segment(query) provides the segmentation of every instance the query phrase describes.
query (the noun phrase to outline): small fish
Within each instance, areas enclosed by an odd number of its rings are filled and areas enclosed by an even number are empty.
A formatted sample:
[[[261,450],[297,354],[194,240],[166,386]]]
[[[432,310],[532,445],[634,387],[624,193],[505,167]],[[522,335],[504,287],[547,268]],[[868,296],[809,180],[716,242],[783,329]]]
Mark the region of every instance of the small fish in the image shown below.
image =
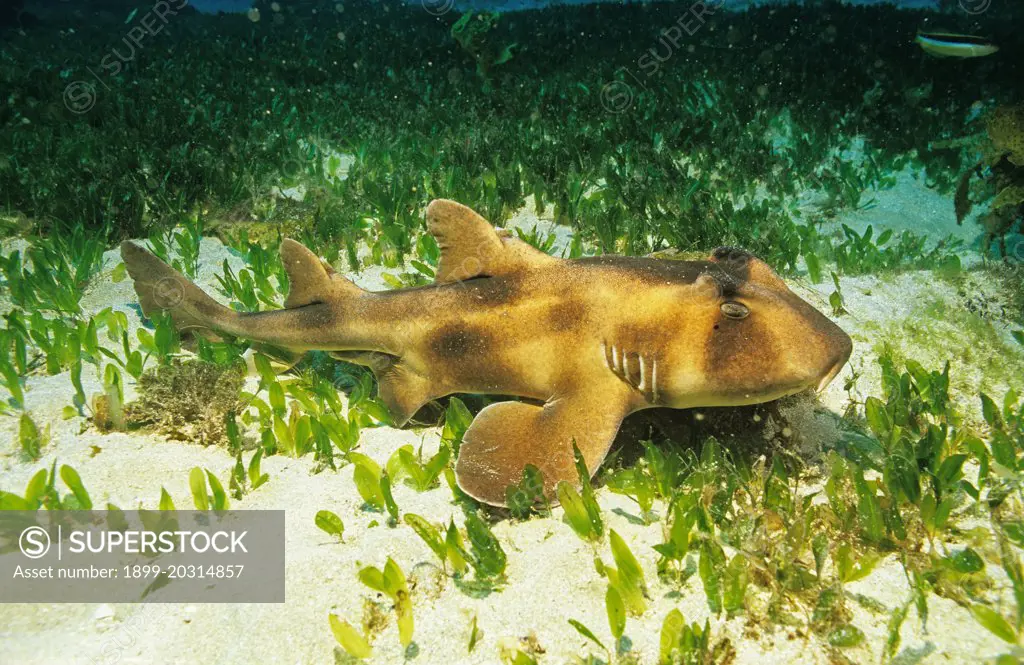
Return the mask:
[[[987,56],[995,53],[1000,49],[988,40],[975,36],[941,32],[919,32],[915,40],[926,53],[938,57],[971,58]]]
[[[307,248],[288,238],[281,243],[281,254],[291,287],[283,310],[244,314],[224,307],[146,249],[127,240],[120,249],[145,314],[167,310],[178,327],[205,335],[223,333],[298,352],[319,349],[370,368],[377,378],[380,396],[399,427],[428,401],[454,393],[509,395],[532,400],[495,402],[479,412],[464,436],[455,470],[458,484],[469,495],[491,505],[505,505],[505,488],[521,481],[525,465],[535,465],[543,474],[545,491],[550,497],[559,481],[578,482],[571,445],[577,444],[592,476],[603,462],[624,418],[634,411],[655,407],[685,408],[753,404],[828,385],[851,354],[851,340],[839,327],[793,292],[766,264],[742,249],[718,248],[707,261],[684,261],[612,256],[565,260],[552,257],[492,226],[476,212],[451,200],[434,200],[427,209],[427,224],[441,251],[434,285],[369,293],[337,273]]]

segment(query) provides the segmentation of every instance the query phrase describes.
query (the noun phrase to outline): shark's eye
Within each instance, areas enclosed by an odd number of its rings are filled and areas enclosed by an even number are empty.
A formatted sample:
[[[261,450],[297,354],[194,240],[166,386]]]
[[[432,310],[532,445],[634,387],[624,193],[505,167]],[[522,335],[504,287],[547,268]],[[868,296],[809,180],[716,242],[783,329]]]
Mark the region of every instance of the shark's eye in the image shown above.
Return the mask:
[[[729,318],[738,320],[746,317],[749,313],[749,309],[744,305],[740,303],[731,301],[723,302],[720,308],[722,313]]]

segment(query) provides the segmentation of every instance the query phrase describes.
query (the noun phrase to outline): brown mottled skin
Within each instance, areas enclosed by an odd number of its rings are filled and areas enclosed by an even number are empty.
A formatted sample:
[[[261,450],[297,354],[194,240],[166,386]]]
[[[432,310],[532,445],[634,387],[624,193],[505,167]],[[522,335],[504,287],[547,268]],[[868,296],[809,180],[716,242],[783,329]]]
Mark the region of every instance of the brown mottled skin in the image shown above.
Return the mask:
[[[481,501],[502,506],[506,487],[519,481],[526,463],[541,469],[547,493],[561,480],[577,481],[570,445],[577,442],[592,475],[603,460],[623,418],[633,411],[658,406],[681,408],[759,403],[827,384],[843,366],[851,353],[851,340],[838,326],[793,293],[765,264],[744,251],[720,247],[708,261],[678,261],[610,256],[572,260],[556,259],[498,231],[472,210],[452,201],[436,200],[427,209],[428,227],[442,249],[435,285],[376,293],[364,291],[332,271],[302,245],[286,239],[281,249],[292,287],[284,310],[254,314],[236,313],[220,305],[149,252],[127,241],[121,251],[145,312],[166,308],[180,327],[221,332],[300,351],[318,348],[372,368],[396,423],[402,425],[427,401],[453,393],[479,393],[518,396],[543,402],[543,406],[513,401],[492,404],[480,412],[466,434],[455,469],[460,488]]]

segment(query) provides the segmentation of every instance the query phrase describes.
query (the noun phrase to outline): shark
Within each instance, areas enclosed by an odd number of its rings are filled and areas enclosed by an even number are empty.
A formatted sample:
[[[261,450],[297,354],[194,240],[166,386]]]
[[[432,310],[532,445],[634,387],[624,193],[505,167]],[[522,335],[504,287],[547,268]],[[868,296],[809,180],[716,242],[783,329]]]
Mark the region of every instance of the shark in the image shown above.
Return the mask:
[[[426,225],[440,249],[434,284],[376,292],[361,289],[300,243],[284,238],[279,251],[291,285],[282,309],[253,313],[238,312],[224,306],[143,247],[127,240],[120,251],[145,315],[165,310],[181,331],[243,338],[297,352],[320,350],[370,368],[395,425],[401,427],[427,402],[455,393],[471,393],[520,398],[491,403],[478,412],[464,435],[454,467],[460,489],[480,502],[500,507],[506,503],[506,488],[519,483],[528,464],[540,469],[546,495],[551,496],[561,481],[579,484],[574,445],[592,477],[605,459],[625,416],[640,410],[661,407],[680,409],[762,403],[809,390],[821,390],[839,373],[852,352],[851,338],[836,324],[791,290],[767,264],[743,249],[716,248],[706,260],[692,261],[608,255],[571,259],[552,257],[493,225],[470,208],[454,201],[437,199],[426,208]]]

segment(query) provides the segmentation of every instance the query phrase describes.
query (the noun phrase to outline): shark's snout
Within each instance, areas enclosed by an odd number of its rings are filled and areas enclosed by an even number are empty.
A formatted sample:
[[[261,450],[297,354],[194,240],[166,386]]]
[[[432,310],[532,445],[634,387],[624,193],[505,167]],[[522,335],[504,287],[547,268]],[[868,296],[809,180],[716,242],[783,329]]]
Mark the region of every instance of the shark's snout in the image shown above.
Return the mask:
[[[809,389],[821,392],[839,375],[852,353],[852,339],[833,320],[794,294],[789,293],[778,302],[776,318],[771,329],[776,332],[775,340],[778,356],[785,359],[785,365],[791,370],[789,376],[796,379],[792,384],[798,392]]]
[[[730,317],[726,312],[713,320],[702,364],[702,374],[709,389],[702,397],[709,405],[736,405],[768,401],[812,389],[823,390],[840,372],[852,353],[852,340],[835,322],[792,292],[748,284],[735,297],[748,314],[742,317]],[[692,387],[678,391],[692,394]]]
[[[821,393],[840,372],[850,358],[852,351],[852,341],[849,336],[838,327],[832,324],[834,329],[829,337],[829,346],[831,353],[825,366],[826,370],[818,382],[815,391]]]
[[[836,362],[832,367],[821,379],[815,389],[819,393],[824,390],[839,373],[847,360],[843,359]]]

